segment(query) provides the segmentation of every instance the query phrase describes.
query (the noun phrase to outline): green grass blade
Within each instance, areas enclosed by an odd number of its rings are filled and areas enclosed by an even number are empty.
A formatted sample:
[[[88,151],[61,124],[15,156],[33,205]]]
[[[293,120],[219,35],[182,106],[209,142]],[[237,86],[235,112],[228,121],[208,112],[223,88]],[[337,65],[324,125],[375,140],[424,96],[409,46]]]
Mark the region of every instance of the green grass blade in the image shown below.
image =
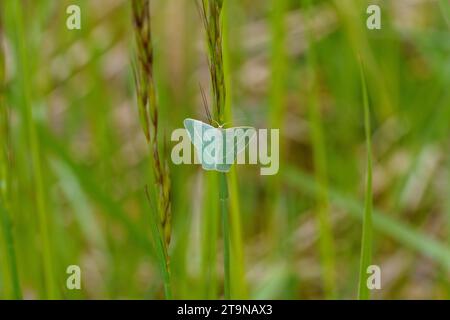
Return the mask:
[[[53,154],[64,163],[72,172],[72,173],[77,179],[83,189],[90,197],[96,203],[107,213],[116,220],[121,223],[128,232],[131,238],[136,244],[145,250],[151,250],[151,244],[146,236],[142,232],[137,225],[132,222],[128,216],[119,205],[107,194],[101,188],[92,178],[92,174],[80,165],[75,162],[63,144],[61,144],[45,127],[39,127],[39,134],[47,153]]]
[[[156,251],[157,258],[161,273],[163,277],[164,290],[166,299],[172,299],[172,291],[170,277],[168,254],[167,249],[165,243],[163,230],[162,230],[160,221],[159,212],[157,208],[157,201],[156,192],[155,188],[150,187],[146,189],[146,193],[150,207],[151,219],[150,224],[153,243],[155,247]]]
[[[288,65],[287,46],[286,39],[287,31],[285,26],[285,22],[288,5],[288,1],[284,0],[272,0],[270,3],[270,14],[269,18],[270,30],[270,75],[268,98],[269,105],[267,122],[269,128],[278,129],[283,128],[285,119],[286,107]],[[282,230],[282,223],[278,223],[283,216],[281,201],[281,182],[278,174],[267,177],[266,198],[267,217],[266,219],[267,236],[271,246],[275,247]],[[280,154],[279,158],[283,159],[283,152],[285,144],[283,144],[284,139],[280,140]],[[283,170],[284,164],[280,163],[280,170]]]
[[[11,218],[6,208],[7,204],[6,202],[10,203],[11,181],[11,168],[9,159],[10,145],[10,120],[5,98],[6,92],[5,52],[4,51],[2,4],[0,2],[0,222],[1,226],[0,233],[3,236],[4,242],[0,240],[1,249],[5,251],[6,261],[2,261],[2,265],[4,270],[4,284],[7,297],[14,299],[21,299],[22,295],[20,286],[13,235],[12,224]]]
[[[370,114],[367,87],[362,63],[360,60],[360,70],[362,90],[364,111],[364,120],[366,140],[367,158],[366,187],[364,213],[362,229],[361,255],[360,260],[359,282],[358,299],[362,300],[366,300],[370,298],[370,293],[367,284],[367,267],[371,264],[372,256],[372,165],[371,142],[371,137]]]
[[[201,7],[201,14],[207,37],[210,77],[212,85],[213,113],[215,120],[219,123],[223,123],[226,116],[225,110],[227,93],[226,93],[224,69],[223,50],[223,23],[222,18],[223,0],[202,0]],[[224,252],[224,295],[225,299],[230,299],[231,295],[230,280],[230,233],[228,203],[228,185],[226,173],[219,173],[219,205],[223,224]]]
[[[224,255],[224,295],[225,299],[230,299],[230,290],[231,292],[230,283],[230,229],[229,224],[228,201],[228,192],[227,177],[226,173],[221,172],[219,175],[219,191],[220,205],[220,209],[222,220],[223,233]]]
[[[204,280],[204,290],[203,294],[206,299],[218,299],[218,281],[216,267],[219,220],[219,207],[217,203],[216,197],[218,193],[218,187],[217,174],[214,172],[205,172],[205,186],[202,222],[202,250],[201,273]]]
[[[136,44],[136,64],[134,68],[135,84],[137,95],[137,101],[141,124],[150,152],[149,164],[153,174],[153,180],[151,184],[151,194],[147,193],[152,209],[151,222],[152,232],[157,251],[157,256],[160,263],[163,276],[166,298],[172,299],[169,266],[169,248],[172,230],[170,192],[170,175],[164,152],[160,150],[162,141],[158,136],[161,131],[160,123],[161,119],[159,115],[160,107],[157,99],[158,95],[156,85],[154,69],[154,50],[152,36],[152,21],[150,11],[150,0],[132,0],[133,21]]]
[[[450,27],[450,4],[448,0],[439,0],[439,4],[442,12],[442,14],[448,26]]]
[[[73,209],[74,216],[82,231],[85,239],[90,243],[96,246],[100,250],[108,250],[103,232],[96,218],[87,198],[87,196],[83,190],[77,178],[67,164],[59,160],[51,159],[50,163],[52,170],[59,179],[58,183],[64,196]]]
[[[327,161],[326,148],[322,121],[320,111],[317,74],[317,58],[313,38],[309,31],[310,25],[309,20],[306,19],[307,32],[306,33],[309,45],[309,49],[307,53],[307,68],[311,83],[308,92],[308,106],[309,119],[313,152],[313,161],[315,178],[319,183],[319,187],[315,196],[316,206],[316,218],[318,226],[320,238],[319,242],[321,261],[322,259],[322,274],[325,294],[327,298],[332,299],[336,297],[335,254],[334,243],[329,208]],[[308,0],[306,5],[310,6]]]
[[[374,229],[412,250],[431,258],[445,268],[450,268],[450,251],[449,247],[433,239],[405,223],[397,219],[393,218],[388,214],[374,208],[372,217]],[[303,192],[309,196],[313,197],[320,186],[311,176],[294,167],[288,167],[285,173],[287,183]],[[346,210],[350,217],[360,220],[363,220],[364,205],[359,201],[332,188],[329,188],[330,199],[333,204],[342,209]]]
[[[230,278],[232,290],[230,294],[234,299],[244,299],[248,297],[248,292],[245,279],[244,246],[242,238],[241,215],[239,195],[239,190],[236,167],[234,165],[228,174],[229,197],[230,233],[230,258],[233,262],[233,267],[230,271]],[[222,10],[223,46],[223,64],[225,87],[227,87],[225,101],[225,122],[232,122],[232,114],[233,84],[231,72],[232,68],[232,62],[230,50],[230,28],[229,19],[231,6],[237,5],[233,0],[229,0],[224,2]]]
[[[7,262],[4,267],[8,269],[8,272],[5,272],[5,284],[8,283],[11,291],[9,295],[11,299],[22,299],[22,294],[20,286],[16,255],[15,251],[15,247],[13,238],[12,225],[11,220],[8,213],[0,200],[0,223],[2,227],[2,232],[4,240],[4,245],[6,248],[6,258]],[[3,241],[0,241],[0,244],[3,244]]]
[[[29,48],[27,44],[23,14],[24,10],[22,2],[16,1],[7,2],[11,7],[11,26],[14,30],[12,40],[16,53],[18,61],[18,66],[17,79],[20,91],[22,97],[21,106],[22,117],[26,128],[29,147],[29,153],[33,169],[33,185],[35,192],[36,209],[39,222],[39,229],[41,240],[43,265],[45,286],[45,297],[51,299],[55,299],[59,298],[59,290],[57,284],[54,261],[55,261],[50,234],[51,221],[46,196],[46,187],[44,179],[40,144],[33,116],[32,103],[32,87]]]
[[[283,123],[283,118],[285,113],[286,79],[288,67],[287,63],[285,18],[287,10],[288,2],[285,0],[271,0],[271,14],[270,18],[271,32],[271,50],[270,65],[271,71],[269,101],[270,105],[269,116],[270,125],[274,128],[280,128]]]

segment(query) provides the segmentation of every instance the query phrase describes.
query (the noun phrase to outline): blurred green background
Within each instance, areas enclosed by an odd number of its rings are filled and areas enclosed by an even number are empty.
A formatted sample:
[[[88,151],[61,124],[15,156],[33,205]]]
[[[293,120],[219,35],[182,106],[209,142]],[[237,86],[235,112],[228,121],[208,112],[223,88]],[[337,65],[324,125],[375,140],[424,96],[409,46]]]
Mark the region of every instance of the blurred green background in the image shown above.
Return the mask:
[[[228,106],[233,114],[233,125],[249,125],[258,128],[280,128],[280,172],[274,176],[261,176],[257,165],[236,166],[229,175],[231,234],[231,296],[237,298],[290,299],[355,299],[357,294],[367,154],[364,132],[364,111],[357,57],[364,62],[371,111],[373,178],[373,263],[382,268],[382,289],[371,292],[374,299],[450,298],[450,25],[449,2],[420,0],[375,1],[225,0],[222,14]],[[0,0],[2,43],[0,77],[1,98],[0,167],[0,298],[127,299],[160,299],[165,297],[152,235],[150,208],[144,188],[151,181],[150,154],[139,124],[132,67],[135,49],[130,0],[52,0],[32,1]],[[223,294],[222,242],[215,172],[202,171],[199,165],[170,165],[171,179],[172,236],[169,251],[173,298],[221,298]],[[170,133],[189,117],[206,121],[199,84],[209,93],[210,83],[204,27],[194,0],[152,0],[152,34],[155,51],[154,63],[161,133],[169,141]],[[66,7],[72,3],[81,7],[82,30],[66,29]],[[378,4],[382,10],[382,30],[366,29],[367,5]],[[79,264],[82,274],[82,290],[66,289],[66,267]]]

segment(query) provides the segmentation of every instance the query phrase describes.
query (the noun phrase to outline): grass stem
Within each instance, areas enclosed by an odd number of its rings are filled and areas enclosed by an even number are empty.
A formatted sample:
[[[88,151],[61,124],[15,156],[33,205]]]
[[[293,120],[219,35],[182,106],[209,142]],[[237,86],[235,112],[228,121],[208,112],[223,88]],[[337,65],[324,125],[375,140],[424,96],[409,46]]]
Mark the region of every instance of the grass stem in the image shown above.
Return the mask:
[[[450,28],[450,5],[449,1],[443,0],[439,0],[439,5],[443,16],[445,21],[446,21],[448,27]]]
[[[367,158],[365,202],[362,231],[361,254],[360,261],[359,282],[358,299],[362,300],[366,300],[370,298],[370,293],[366,282],[367,280],[367,267],[371,264],[372,254],[372,165],[371,140],[370,113],[367,88],[362,61],[359,63],[362,89],[364,112],[364,123],[366,140]]]
[[[137,93],[138,107],[141,124],[149,148],[151,156],[149,160],[153,175],[153,183],[156,188],[151,188],[151,196],[147,187],[147,196],[152,208],[152,221],[149,223],[152,225],[154,241],[155,242],[164,282],[164,289],[166,298],[171,300],[172,296],[170,281],[169,255],[168,250],[171,238],[171,222],[170,179],[168,166],[164,151],[160,157],[160,142],[158,136],[159,131],[158,124],[159,123],[157,98],[156,95],[156,86],[154,78],[154,50],[152,41],[150,5],[150,0],[132,0],[133,19],[137,51],[137,62],[134,71],[136,89]]]
[[[226,104],[226,93],[224,69],[223,48],[223,41],[222,22],[221,17],[223,5],[223,0],[202,0],[202,6],[201,10],[202,18],[207,36],[210,78],[211,78],[213,99],[213,106],[214,116],[219,123],[224,123],[226,114],[225,108]],[[228,211],[228,190],[227,177],[226,173],[219,173],[219,193],[220,211],[223,225],[224,251],[224,295],[225,299],[231,299],[230,276],[230,231]]]
[[[26,38],[23,13],[24,11],[23,4],[18,1],[9,2],[13,11],[14,43],[17,53],[19,61],[18,79],[22,97],[22,116],[26,127],[29,146],[29,152],[34,174],[33,180],[35,191],[35,197],[41,243],[45,286],[45,297],[49,299],[55,299],[59,298],[59,292],[55,277],[53,251],[50,236],[50,226],[49,207],[47,203],[41,154],[39,140],[36,127],[34,120],[32,106],[32,87],[30,61],[28,47],[26,43]]]
[[[414,226],[399,219],[394,218],[391,212],[387,212],[375,209],[373,212],[373,225],[378,232],[391,239],[408,249],[420,255],[425,255],[447,270],[450,270],[450,250],[447,244],[436,240],[424,231],[419,229]],[[288,184],[313,198],[321,184],[309,174],[302,170],[293,166],[286,167],[286,172],[284,176]],[[351,219],[363,220],[364,204],[333,186],[329,188],[330,200],[336,207],[346,211]]]
[[[336,295],[335,256],[335,252],[329,206],[328,189],[327,164],[326,148],[323,130],[323,125],[320,110],[317,73],[318,72],[316,50],[313,38],[310,30],[311,26],[309,18],[309,13],[310,1],[306,0],[305,3],[307,7],[307,17],[305,24],[307,29],[306,34],[309,47],[307,54],[307,68],[310,79],[310,85],[307,98],[309,119],[311,130],[311,135],[313,154],[314,175],[319,185],[315,196],[316,204],[316,217],[319,233],[319,247],[322,264],[322,273],[325,295],[329,299],[334,299]]]
[[[270,128],[279,129],[282,134],[286,111],[286,107],[288,63],[287,46],[286,39],[287,31],[285,27],[285,20],[288,9],[288,1],[284,0],[271,0],[270,27],[270,69],[271,75],[269,85],[269,93],[268,100],[269,104],[268,117],[267,123]],[[268,177],[267,182],[267,186],[265,191],[267,195],[266,202],[267,212],[266,233],[269,238],[270,246],[275,248],[283,229],[283,217],[285,217],[281,203],[282,199],[282,185],[278,174]],[[285,145],[283,137],[280,141],[279,152],[279,156],[280,160],[284,159],[284,149]],[[283,169],[283,163],[280,163],[279,167],[282,172]]]
[[[206,186],[203,198],[203,210],[204,214],[202,220],[202,253],[201,272],[203,279],[204,289],[203,294],[205,299],[218,299],[217,268],[217,250],[219,227],[220,223],[219,218],[219,207],[216,199],[218,192],[219,183],[217,181],[219,176],[214,172],[207,172],[205,176],[205,184]]]
[[[3,44],[3,18],[1,13],[3,8],[0,3],[0,223],[2,227],[1,233],[3,234],[5,251],[7,256],[5,260],[7,260],[3,266],[5,275],[4,279],[6,295],[14,299],[21,299],[22,297],[17,266],[16,255],[13,238],[12,225],[11,218],[5,207],[9,199],[11,186],[10,139],[10,134],[9,113],[5,102],[6,88],[5,55]]]
[[[229,204],[230,254],[230,258],[233,262],[233,268],[230,269],[230,286],[233,290],[229,295],[236,299],[244,299],[248,298],[248,292],[245,277],[244,248],[242,234],[241,210],[240,205],[238,180],[236,166],[233,166],[228,174]],[[224,78],[226,91],[225,104],[225,121],[231,123],[233,118],[232,116],[233,84],[235,80],[231,71],[236,69],[235,60],[236,62],[236,55],[234,51],[232,54],[230,39],[231,41],[230,33],[232,26],[229,20],[237,6],[236,0],[228,0],[223,3],[222,14],[222,29],[223,27],[222,37],[224,73]]]
[[[11,293],[8,295],[13,299],[22,299],[22,294],[20,286],[16,255],[13,237],[12,229],[12,225],[10,217],[8,213],[0,201],[0,223],[2,227],[2,231],[6,248],[7,262],[6,268],[8,268],[8,272],[6,272],[5,280],[10,282],[10,287]]]
[[[220,190],[219,188],[220,206],[220,211],[222,219],[223,235],[224,261],[224,295],[225,299],[230,299],[230,294],[231,290],[230,285],[230,242],[229,235],[230,233],[228,211],[228,191],[227,178],[226,173],[220,172],[219,175],[219,182]]]

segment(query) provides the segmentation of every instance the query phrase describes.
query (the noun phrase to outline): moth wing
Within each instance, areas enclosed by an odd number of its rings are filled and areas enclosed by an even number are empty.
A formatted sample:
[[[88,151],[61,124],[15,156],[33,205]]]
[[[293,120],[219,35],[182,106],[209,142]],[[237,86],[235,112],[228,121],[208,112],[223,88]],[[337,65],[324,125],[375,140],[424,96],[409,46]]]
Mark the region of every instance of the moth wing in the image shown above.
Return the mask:
[[[235,127],[231,128],[225,129],[226,135],[226,151],[225,155],[228,156],[234,152],[234,160],[236,159],[237,155],[243,151],[256,135],[256,129],[252,127]]]
[[[188,118],[184,120],[184,126],[188,133],[190,139],[196,150],[198,158],[199,159],[203,169],[208,170],[215,170],[215,165],[216,159],[206,150],[204,150],[205,144],[203,137],[203,133],[208,130],[218,130],[212,126],[202,122],[198,120]]]
[[[223,160],[221,164],[218,163],[216,166],[216,170],[223,172],[228,172],[235,161],[238,154],[245,150],[245,149],[250,142],[256,135],[256,130],[252,127],[232,127],[224,130],[225,151],[223,154]],[[248,137],[248,139],[245,138]]]
[[[219,148],[217,144],[218,143],[217,139],[222,139],[222,135],[219,129],[211,126],[207,126],[209,127],[203,131],[209,130],[203,137],[207,139],[207,140],[203,142],[203,151],[202,168],[206,170],[217,170],[216,166],[218,162],[219,153]],[[210,152],[213,150],[207,150],[212,147],[214,151],[214,155]]]
[[[221,157],[222,155],[222,161],[219,161],[215,166],[215,170],[222,172],[227,172],[229,171],[234,160],[230,163],[226,161],[226,153],[228,149],[228,146],[226,140],[226,134],[225,130],[222,130],[222,143],[226,144],[222,147]],[[225,148],[225,153],[224,151]]]

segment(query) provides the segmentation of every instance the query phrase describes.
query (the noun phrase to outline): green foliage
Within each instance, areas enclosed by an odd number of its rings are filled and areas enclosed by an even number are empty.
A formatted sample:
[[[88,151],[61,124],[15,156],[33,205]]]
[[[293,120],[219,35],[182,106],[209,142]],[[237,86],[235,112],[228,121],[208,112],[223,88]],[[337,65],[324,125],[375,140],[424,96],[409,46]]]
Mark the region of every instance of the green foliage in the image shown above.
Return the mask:
[[[448,298],[449,243],[449,181],[450,91],[448,1],[382,2],[382,30],[367,30],[365,25],[367,1],[275,1],[201,0],[176,0],[128,1],[77,1],[81,9],[82,30],[66,30],[66,7],[74,1],[30,1],[2,0],[0,14],[0,298],[120,299],[207,298],[313,299],[394,298]],[[280,172],[275,176],[259,176],[259,165],[234,165],[226,175],[203,171],[200,165],[175,165],[170,161],[172,129],[183,127],[183,119],[193,118],[206,122],[199,85],[207,90],[215,121],[234,126],[280,129]],[[364,285],[368,263],[381,266],[383,289],[369,292]],[[82,290],[66,289],[66,267],[73,264],[82,267]],[[360,75],[359,58],[364,62],[364,76]],[[417,273],[426,275],[417,283]]]

